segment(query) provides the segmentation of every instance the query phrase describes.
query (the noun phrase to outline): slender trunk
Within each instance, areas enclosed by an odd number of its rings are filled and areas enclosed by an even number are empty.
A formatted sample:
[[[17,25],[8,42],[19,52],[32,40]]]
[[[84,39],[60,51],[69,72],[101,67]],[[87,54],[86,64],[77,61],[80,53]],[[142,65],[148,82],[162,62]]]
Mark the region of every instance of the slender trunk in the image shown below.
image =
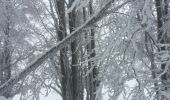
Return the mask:
[[[63,100],[73,100],[72,97],[71,92],[71,88],[70,83],[71,85],[70,78],[70,73],[69,62],[67,54],[67,47],[65,47],[61,49],[60,52],[60,62],[61,76],[61,80],[60,78],[61,83],[62,91],[61,89],[62,93],[62,96]],[[56,24],[56,27],[58,38],[58,40],[61,41],[65,38],[67,34],[66,33],[66,26],[65,11],[65,1],[63,0],[56,0],[55,4],[56,4],[57,9],[56,9],[58,13],[58,14],[59,23],[58,28]],[[57,22],[55,23],[57,24]]]
[[[86,82],[88,82],[86,83],[90,85],[87,85],[87,90],[86,88],[87,92],[87,98],[85,99],[90,100],[97,100],[96,94],[97,90],[97,86],[98,87],[100,82],[99,81],[97,78],[98,78],[99,70],[96,65],[94,60],[90,60],[96,56],[95,47],[95,30],[92,28],[91,27],[89,34],[85,34],[90,36],[86,36],[86,37],[90,37],[90,42],[87,46],[87,54],[89,55],[88,60],[89,58],[88,65],[88,70],[92,69],[91,68],[93,69],[92,72],[89,73],[88,77]],[[92,15],[94,14],[92,4],[92,0],[89,2],[89,14]]]
[[[1,84],[2,84],[9,80],[11,76],[11,65],[10,67],[11,60],[10,47],[9,32],[9,25],[7,25],[6,29],[4,33],[5,33],[4,46],[4,48],[2,49],[4,49],[2,53],[2,59],[1,57],[2,61],[1,66],[2,77]],[[3,94],[6,98],[10,97],[10,91],[8,91]]]
[[[168,40],[167,33],[167,32],[165,28],[165,23],[167,22],[168,6],[168,1],[166,0],[155,0],[156,2],[157,19],[157,25],[158,39],[158,43],[163,44],[167,44],[167,38]],[[168,85],[167,81],[169,80],[167,76],[168,76],[168,72],[164,73],[161,77],[161,83],[162,85],[161,90],[164,91],[168,90]],[[161,46],[159,50],[160,51],[165,51],[167,48],[165,46]],[[161,70],[164,71],[166,66],[166,64],[161,64]],[[158,98],[161,100],[166,100],[164,96],[162,96]]]
[[[92,60],[91,65],[94,66],[93,71],[93,95],[94,95],[92,100],[98,100],[96,96],[97,90],[99,86],[100,82],[98,78],[99,73],[99,69],[95,63],[95,61],[93,61]],[[92,57],[90,58],[94,58],[96,56],[95,47],[95,33],[94,29],[91,29],[91,48],[92,52],[90,56]],[[91,0],[89,5],[90,11],[90,15],[93,15],[94,14],[92,4],[92,0]]]
[[[79,67],[79,53],[78,44],[78,40],[73,40],[75,41],[71,42],[71,56],[72,60],[71,61],[71,79],[72,83],[71,84],[72,94],[73,100],[80,100],[81,96],[81,90],[80,92],[81,87],[81,85],[80,87],[81,83],[80,80],[81,82],[80,76],[81,72],[79,71],[81,71]],[[69,26],[70,32],[73,32],[76,27],[76,16],[77,18],[76,13],[74,9],[69,13]],[[74,0],[69,0],[69,7],[71,7],[72,3],[73,5]]]
[[[151,74],[153,79],[157,78],[156,77],[156,69],[154,56],[153,52],[154,50],[152,41],[149,35],[148,34],[150,33],[145,32],[145,44],[146,50],[150,60],[151,64]],[[154,85],[156,93],[156,98],[154,99],[159,100],[158,98],[159,98],[158,94],[159,96],[158,88],[159,90],[158,85],[159,84],[155,82]]]
[[[1,53],[2,53],[1,56],[1,58],[2,56],[0,65],[1,69],[1,82],[0,84],[2,84],[8,81],[11,77],[11,65],[10,67],[11,63],[11,58],[10,45],[11,47],[10,38],[10,19],[11,21],[9,14],[6,16],[6,24],[4,30],[4,38],[3,49]],[[10,91],[9,90],[2,95],[5,96],[7,98],[8,98],[12,95],[10,95]],[[6,11],[10,10],[9,9],[9,5],[6,5]],[[7,1],[10,2],[10,0]]]
[[[74,40],[71,44],[71,53],[72,53],[71,57],[72,55],[71,68],[72,84],[72,90],[73,100],[79,100],[80,95],[79,91],[80,85],[79,87],[79,83],[78,83],[80,78],[79,77],[79,72],[78,65],[79,55],[78,44],[77,40]],[[70,32],[73,32],[76,27],[76,13],[74,9],[73,8],[72,12],[69,13],[69,26]],[[74,1],[75,0],[69,0],[69,7],[71,7],[71,6]]]
[[[87,76],[86,76],[85,80],[85,84],[86,94],[87,92],[86,96],[86,100],[90,100],[90,86],[91,88],[90,83],[90,79],[91,73]],[[83,7],[83,17],[84,23],[87,19],[87,11],[85,7]],[[88,45],[86,47],[87,55],[91,54],[90,53],[90,43],[88,43]],[[85,31],[85,37],[86,41],[89,41],[89,32],[87,31]],[[88,72],[89,68],[89,64],[90,64],[88,60],[88,66],[86,66],[84,70],[86,74]],[[90,58],[89,56],[88,58]]]

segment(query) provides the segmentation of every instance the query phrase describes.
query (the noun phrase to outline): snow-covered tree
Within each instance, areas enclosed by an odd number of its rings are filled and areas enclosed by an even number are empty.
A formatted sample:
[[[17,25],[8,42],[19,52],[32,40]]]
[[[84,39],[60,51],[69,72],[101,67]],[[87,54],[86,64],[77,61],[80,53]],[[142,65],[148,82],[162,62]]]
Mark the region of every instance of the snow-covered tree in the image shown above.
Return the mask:
[[[0,5],[2,9],[0,9],[0,37],[0,95],[4,96],[8,98],[20,92],[21,99],[34,99],[38,100],[42,89],[46,89],[47,96],[50,90],[53,90],[61,96],[63,100],[102,100],[103,91],[109,96],[110,100],[129,100],[168,100],[169,86],[169,28],[169,4],[168,0],[0,0]]]

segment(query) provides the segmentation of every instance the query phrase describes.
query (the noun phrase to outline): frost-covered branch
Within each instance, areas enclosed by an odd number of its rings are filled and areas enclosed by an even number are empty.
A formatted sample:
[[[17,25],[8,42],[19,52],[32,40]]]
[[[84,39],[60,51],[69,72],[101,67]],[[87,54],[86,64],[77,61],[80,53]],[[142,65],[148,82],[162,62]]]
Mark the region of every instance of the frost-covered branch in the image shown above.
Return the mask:
[[[114,0],[109,0],[111,1],[107,2],[105,6],[104,6],[88,20],[82,25],[79,27],[64,39],[49,50],[46,52],[41,56],[34,61],[27,67],[21,72],[17,75],[9,79],[7,82],[0,86],[0,95],[2,95],[10,88],[20,80],[25,78],[28,74],[37,69],[44,61],[55,53],[59,50],[66,46],[66,45],[70,43],[77,38],[80,33],[81,33],[80,31],[85,28],[90,26],[102,19],[102,18],[106,16],[107,15],[104,15],[107,10],[111,5],[113,1]],[[117,6],[117,7],[112,10],[115,11],[113,10],[117,11],[119,7],[120,6]],[[124,3],[123,5],[125,5]],[[129,1],[130,3],[130,0]]]

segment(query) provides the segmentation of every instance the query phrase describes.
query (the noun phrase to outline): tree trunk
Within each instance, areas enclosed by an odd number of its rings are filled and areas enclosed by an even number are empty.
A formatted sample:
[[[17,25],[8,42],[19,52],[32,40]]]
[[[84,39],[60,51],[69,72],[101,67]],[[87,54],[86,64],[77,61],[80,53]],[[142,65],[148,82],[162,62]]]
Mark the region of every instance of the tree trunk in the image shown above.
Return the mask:
[[[85,36],[87,40],[90,40],[89,45],[88,43],[86,50],[87,48],[88,61],[89,59],[88,64],[87,70],[91,70],[92,68],[92,70],[89,74],[86,79],[86,87],[87,95],[86,100],[97,100],[96,95],[97,87],[98,87],[100,82],[99,81],[97,78],[99,73],[99,69],[97,67],[95,63],[95,61],[91,60],[91,59],[95,57],[96,54],[95,49],[95,31],[92,27],[89,31],[90,32],[86,32]],[[90,15],[90,16],[94,14],[93,10],[92,1],[92,0],[89,3],[88,12]],[[87,10],[83,9],[84,17],[84,22],[86,19],[86,11]]]
[[[72,90],[73,100],[81,100],[79,99],[80,97],[80,92],[79,94],[80,86],[79,81],[80,77],[79,72],[80,70],[78,69],[79,65],[78,66],[79,62],[79,55],[78,44],[77,40],[74,40],[71,44],[71,50],[72,56],[71,54],[72,58],[71,65],[71,69],[72,85]],[[69,26],[70,32],[73,32],[76,27],[76,13],[74,9],[73,8],[72,12],[69,13]],[[69,7],[71,7],[71,6],[74,1],[75,0],[69,0]]]
[[[167,44],[168,37],[167,36],[167,30],[165,28],[165,23],[167,22],[168,8],[168,1],[166,0],[156,0],[156,4],[157,18],[157,25],[158,39],[158,43],[163,44]],[[169,68],[168,71],[164,73],[161,77],[161,91],[165,91],[168,90],[168,83],[169,85],[168,80],[169,80],[168,78]],[[160,51],[166,51],[167,49],[167,47],[163,46],[161,46],[159,50]],[[166,64],[161,64],[161,68],[162,72],[165,70]],[[165,100],[167,99],[163,96],[159,97],[159,100]]]
[[[92,88],[90,89],[92,89],[90,94],[91,96],[90,95],[91,99],[89,100],[97,100],[96,94],[97,90],[97,86],[98,87],[100,82],[99,81],[98,79],[99,69],[98,70],[96,63],[95,65],[95,61],[90,61],[89,63],[89,67],[93,67],[93,70],[91,74],[92,74],[91,80],[92,78],[91,83],[92,83],[91,86]],[[90,58],[94,58],[96,56],[95,47],[95,33],[94,29],[91,29],[91,30],[90,34],[91,32],[90,38],[91,36],[90,49],[90,53],[91,51]],[[93,15],[95,13],[93,11],[92,0],[90,0],[89,5],[89,9],[90,15]]]
[[[2,46],[3,48],[1,54],[2,59],[1,57],[0,59],[1,59],[0,65],[1,69],[0,67],[1,71],[1,78],[0,82],[1,81],[0,85],[1,85],[6,82],[11,78],[11,54],[10,49],[11,51],[10,35],[10,20],[11,20],[9,15],[9,13],[6,17],[5,23],[6,21],[5,27],[3,33],[4,31],[4,37],[3,46]],[[5,96],[7,98],[8,98],[12,95],[10,95],[10,90],[9,90],[2,95]],[[6,11],[10,10],[9,9],[9,5],[6,5]],[[8,2],[10,2],[9,0]]]
[[[69,66],[69,62],[67,54],[67,47],[65,47],[61,49],[60,52],[60,62],[61,76],[61,80],[60,78],[61,83],[62,91],[61,89],[62,93],[62,96],[63,100],[74,100],[72,99],[72,95],[71,92],[72,94],[70,83],[71,85],[71,81],[70,72],[71,71]],[[65,11],[65,0],[56,0],[55,4],[56,4],[59,20],[59,24],[58,27],[59,27],[58,29],[56,25],[56,28],[59,42],[60,41],[61,41],[65,38],[67,34],[66,33],[66,26]],[[57,22],[56,23],[57,25]]]

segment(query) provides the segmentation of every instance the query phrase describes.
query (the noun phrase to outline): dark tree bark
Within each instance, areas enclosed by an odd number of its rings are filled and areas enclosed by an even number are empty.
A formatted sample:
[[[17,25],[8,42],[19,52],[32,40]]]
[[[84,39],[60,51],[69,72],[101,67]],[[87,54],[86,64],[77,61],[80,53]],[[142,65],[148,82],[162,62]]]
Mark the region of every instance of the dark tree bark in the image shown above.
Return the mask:
[[[86,47],[88,58],[89,62],[88,60],[88,65],[85,71],[87,72],[87,71],[92,69],[92,70],[86,78],[86,88],[85,86],[87,93],[87,95],[86,100],[97,100],[96,95],[97,87],[98,87],[100,82],[99,81],[97,78],[98,78],[99,70],[96,65],[95,62],[96,61],[90,60],[95,57],[96,54],[95,49],[95,31],[92,27],[90,30],[85,33],[85,37],[87,40],[88,41],[89,39],[89,42],[87,46]],[[91,16],[94,14],[93,7],[92,2],[93,4],[92,0],[89,3],[87,12],[85,8],[83,8],[84,21],[86,21],[87,13]]]
[[[8,24],[4,32],[5,33],[4,46],[2,54],[1,70],[2,74],[1,84],[2,84],[8,81],[11,77],[11,65],[10,67],[11,63],[11,58],[10,47],[9,32],[9,26]],[[3,96],[7,97],[6,98],[10,97],[10,91],[8,91],[4,93]]]
[[[71,74],[70,70],[71,72],[71,70],[69,66],[69,61],[67,53],[67,47],[63,47],[60,51],[60,62],[61,76],[61,80],[60,78],[61,83],[62,91],[61,89],[62,93],[62,96],[63,100],[73,100],[72,97],[71,84],[70,86],[71,82],[70,72]],[[58,37],[58,40],[61,41],[67,36],[66,31],[66,25],[65,10],[65,0],[55,0],[56,12],[58,13],[58,17],[59,21],[58,22],[59,22],[58,26],[56,25],[56,29]],[[56,21],[55,23],[57,24],[57,23]]]
[[[90,90],[90,100],[97,100],[96,96],[97,88],[98,87],[100,82],[99,81],[98,79],[99,69],[98,70],[96,63],[95,65],[95,61],[89,61],[89,68],[93,68],[92,73],[91,71],[89,78],[90,76],[90,84],[91,82],[90,87],[91,87]],[[91,40],[89,45],[90,47],[89,46],[90,51],[89,49],[90,52],[90,56],[89,59],[94,58],[96,56],[95,47],[95,30],[93,28],[90,30],[90,34]],[[90,15],[93,15],[94,13],[93,9],[92,0],[90,0],[89,5],[89,11]]]
[[[1,85],[8,81],[11,77],[11,53],[10,49],[11,50],[10,35],[10,16],[7,15],[6,18],[5,22],[6,22],[3,33],[4,33],[3,46],[2,46],[3,48],[1,54],[1,58],[0,58],[1,60],[0,65],[1,69],[0,67],[1,71],[1,76],[0,85]],[[5,96],[7,98],[8,98],[12,95],[11,94],[9,90],[7,91],[2,95]],[[6,11],[10,10],[9,9],[9,5],[6,5]],[[10,2],[9,0],[7,1]]]
[[[155,0],[156,2],[157,19],[157,25],[158,39],[158,43],[162,44],[166,44],[168,43],[167,40],[168,40],[167,31],[165,28],[165,24],[168,20],[167,21],[168,9],[168,1],[166,0]],[[168,83],[169,85],[168,80],[169,80],[168,78],[169,68],[168,71],[161,76],[161,91],[165,91],[168,90]],[[159,51],[163,51],[167,50],[167,47],[163,46],[161,46],[159,50]],[[166,64],[161,64],[161,68],[162,72],[165,70]],[[167,99],[163,96],[159,97],[160,100],[165,100]]]
[[[79,53],[78,44],[78,40],[74,40],[71,44],[71,50],[72,56],[71,54],[72,58],[71,65],[71,69],[72,85],[72,90],[73,100],[79,100],[80,98],[80,87],[79,80],[80,82],[79,78],[80,79],[79,71],[80,71],[78,67],[79,67]],[[69,25],[70,33],[73,32],[76,27],[76,16],[77,18],[76,13],[74,9],[69,13]],[[75,0],[69,0],[69,7],[71,7],[71,6],[74,1]]]

